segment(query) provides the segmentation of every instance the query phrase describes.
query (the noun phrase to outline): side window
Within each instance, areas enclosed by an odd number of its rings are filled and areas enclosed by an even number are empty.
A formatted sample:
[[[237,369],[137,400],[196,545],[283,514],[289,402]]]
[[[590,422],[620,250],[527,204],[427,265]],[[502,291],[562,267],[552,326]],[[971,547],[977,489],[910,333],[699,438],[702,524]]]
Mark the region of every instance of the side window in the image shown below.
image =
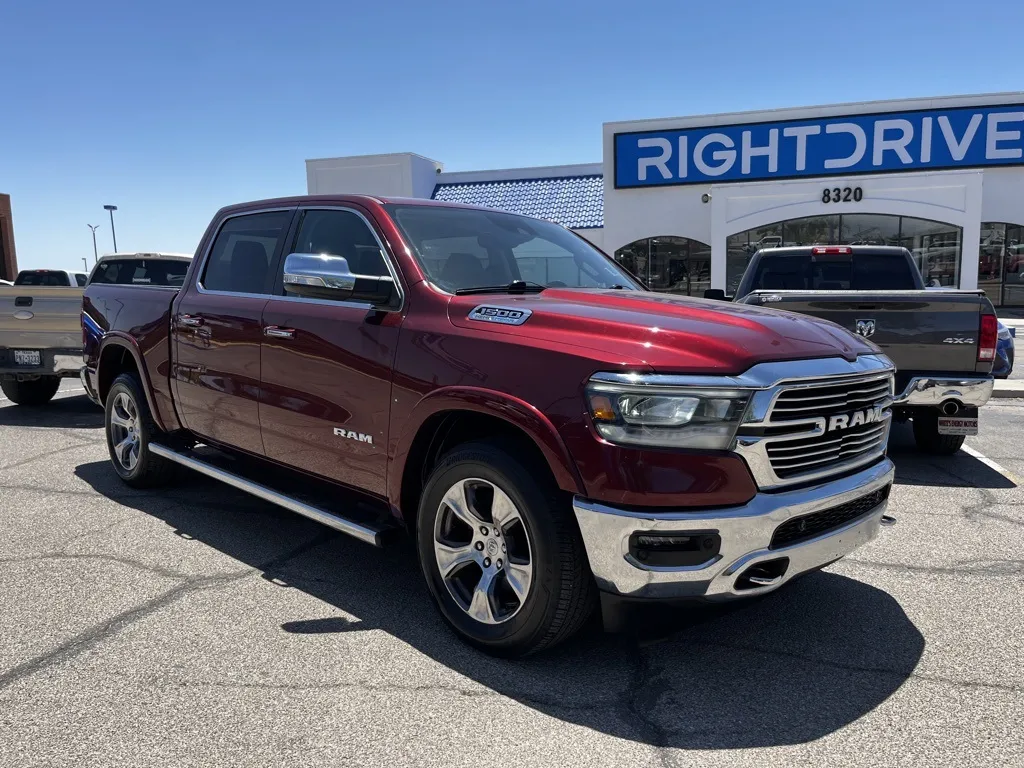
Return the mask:
[[[292,215],[291,211],[278,211],[239,216],[229,219],[222,227],[215,240],[202,277],[202,287],[208,290],[260,294],[270,292],[270,265],[279,244],[286,234]]]
[[[87,275],[80,273],[76,273],[75,277],[78,287],[85,287],[87,280]]]
[[[297,253],[312,253],[345,257],[350,272],[357,275],[384,277],[390,274],[383,254],[376,238],[364,220],[355,212],[338,210],[308,210],[303,214],[295,244],[291,251]]]

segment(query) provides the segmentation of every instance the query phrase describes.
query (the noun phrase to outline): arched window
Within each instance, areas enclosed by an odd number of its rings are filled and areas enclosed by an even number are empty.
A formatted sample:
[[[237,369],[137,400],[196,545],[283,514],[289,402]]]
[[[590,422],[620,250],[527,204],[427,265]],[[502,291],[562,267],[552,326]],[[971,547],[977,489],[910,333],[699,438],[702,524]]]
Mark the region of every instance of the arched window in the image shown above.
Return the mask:
[[[652,290],[700,297],[710,285],[711,249],[709,245],[689,238],[674,236],[656,236],[635,241],[616,251],[614,257],[619,263],[646,283]]]
[[[727,242],[727,294],[734,293],[751,256],[760,248],[820,244],[859,244],[904,246],[911,251],[927,285],[959,287],[962,229],[952,224],[910,217],[881,214],[834,214],[782,221],[729,236]]]
[[[984,290],[994,305],[1008,305],[1019,306],[1024,305],[1024,226],[1007,223],[993,222],[982,222],[980,235],[978,287]]]

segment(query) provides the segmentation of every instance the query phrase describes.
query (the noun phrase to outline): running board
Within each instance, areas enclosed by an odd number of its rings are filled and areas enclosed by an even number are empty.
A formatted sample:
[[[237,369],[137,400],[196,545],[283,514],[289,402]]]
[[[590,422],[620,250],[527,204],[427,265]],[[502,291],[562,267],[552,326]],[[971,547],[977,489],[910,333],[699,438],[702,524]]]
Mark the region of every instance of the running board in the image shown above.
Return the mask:
[[[383,529],[374,528],[340,517],[333,513],[298,500],[292,497],[202,460],[189,453],[178,451],[158,443],[150,443],[148,447],[152,453],[276,505],[289,510],[365,542],[379,547],[383,546]]]

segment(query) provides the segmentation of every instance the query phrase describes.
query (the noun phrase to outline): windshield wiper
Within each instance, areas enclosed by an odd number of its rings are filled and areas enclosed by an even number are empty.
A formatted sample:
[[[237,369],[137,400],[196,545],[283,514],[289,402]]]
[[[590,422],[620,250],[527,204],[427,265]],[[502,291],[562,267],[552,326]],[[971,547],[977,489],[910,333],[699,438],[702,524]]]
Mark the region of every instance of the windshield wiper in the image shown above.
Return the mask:
[[[507,293],[511,294],[536,293],[546,290],[547,286],[541,284],[519,280],[513,280],[510,284],[503,285],[474,287],[457,289],[455,295],[483,294],[488,293]]]

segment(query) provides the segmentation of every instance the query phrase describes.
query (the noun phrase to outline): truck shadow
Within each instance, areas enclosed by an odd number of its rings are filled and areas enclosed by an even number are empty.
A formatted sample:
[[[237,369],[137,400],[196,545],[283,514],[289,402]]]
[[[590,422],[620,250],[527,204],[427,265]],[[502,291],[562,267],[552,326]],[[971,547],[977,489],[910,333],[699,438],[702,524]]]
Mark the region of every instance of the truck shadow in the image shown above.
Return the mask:
[[[104,412],[100,407],[94,404],[84,395],[69,397],[57,397],[42,406],[20,406],[4,401],[0,403],[0,426],[60,428],[76,428],[91,429],[104,427]]]
[[[381,551],[192,473],[184,473],[172,494],[131,492],[119,483],[106,461],[80,465],[75,473],[101,494],[166,522],[177,535],[198,541],[262,572],[263,578],[282,589],[297,589],[339,609],[338,617],[309,619],[296,615],[281,624],[281,630],[297,635],[382,630],[480,685],[555,718],[623,738],[662,747],[728,749],[801,743],[822,737],[851,723],[881,704],[911,676],[923,652],[924,638],[894,599],[879,589],[834,573],[814,573],[774,595],[740,605],[661,610],[638,615],[633,635],[606,636],[595,623],[569,644],[523,661],[492,659],[459,642],[436,614],[421,577],[412,545],[408,542]]]
[[[920,452],[915,445],[911,424],[893,424],[887,453],[896,465],[896,482],[905,485],[949,487],[971,487],[989,489],[1011,489],[1017,487],[1016,483],[981,461],[962,450],[951,456],[936,456]]]

